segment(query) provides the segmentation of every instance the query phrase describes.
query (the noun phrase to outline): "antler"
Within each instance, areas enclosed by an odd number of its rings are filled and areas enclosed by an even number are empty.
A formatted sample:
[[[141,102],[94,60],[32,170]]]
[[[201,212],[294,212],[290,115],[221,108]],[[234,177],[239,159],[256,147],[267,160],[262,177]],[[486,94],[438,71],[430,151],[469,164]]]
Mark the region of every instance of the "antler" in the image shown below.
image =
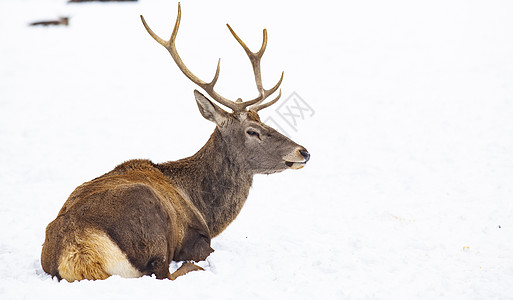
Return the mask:
[[[267,103],[261,104],[264,100],[278,89],[283,79],[283,71],[279,81],[274,87],[268,90],[264,89],[262,85],[260,66],[260,61],[267,44],[267,33],[265,28],[263,32],[263,41],[261,49],[256,53],[251,52],[241,39],[235,33],[227,23],[227,25],[230,31],[245,50],[252,64],[256,83],[259,94],[257,98],[243,102],[240,98],[236,102],[228,99],[215,92],[214,87],[218,79],[220,70],[220,60],[219,58],[214,78],[209,83],[205,82],[192,73],[185,65],[181,59],[176,49],[175,41],[179,26],[181,17],[181,10],[180,3],[178,3],[178,12],[177,17],[173,31],[169,41],[164,40],[158,36],[150,29],[142,15],[140,16],[144,26],[148,32],[156,41],[167,49],[182,72],[194,83],[199,86],[209,94],[214,100],[236,112],[240,112],[245,111],[247,107],[254,111],[258,111],[275,103],[281,97],[281,91],[277,98]]]
[[[227,25],[228,29],[243,48],[248,56],[252,65],[257,88],[259,92],[259,96],[253,100],[247,101],[250,102],[256,101],[253,106],[250,107],[250,110],[257,111],[273,104],[278,101],[281,95],[281,90],[277,98],[265,104],[261,105],[263,101],[277,90],[281,84],[283,79],[284,72],[282,72],[280,79],[276,85],[272,88],[268,90],[264,89],[263,86],[261,76],[260,62],[267,45],[267,31],[265,28],[263,31],[263,40],[262,45],[259,51],[254,54],[241,39],[237,35],[228,23]]]

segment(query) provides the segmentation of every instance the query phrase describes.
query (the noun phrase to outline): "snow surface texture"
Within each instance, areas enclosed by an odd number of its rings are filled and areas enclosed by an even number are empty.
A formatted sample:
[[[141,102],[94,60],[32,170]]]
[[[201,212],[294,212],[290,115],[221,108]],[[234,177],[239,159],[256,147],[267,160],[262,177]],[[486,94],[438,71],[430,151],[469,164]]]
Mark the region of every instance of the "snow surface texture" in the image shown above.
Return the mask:
[[[182,1],[182,23],[176,44],[187,66],[206,81],[213,76],[218,57],[222,57],[218,92],[231,98],[256,96],[250,63],[224,24],[228,22],[253,50],[260,46],[263,27],[269,30],[269,46],[262,62],[264,85],[271,86],[285,69],[282,103],[294,92],[311,107],[292,129],[277,106],[264,110],[261,117],[277,124],[313,154],[305,169],[256,178],[248,200],[237,220],[212,242],[215,251],[203,265],[206,272],[193,272],[173,282],[146,277],[131,280],[113,276],[105,281],[59,282],[42,272],[39,259],[45,228],[76,186],[108,171],[121,162],[134,158],[149,158],[158,163],[190,156],[206,142],[214,126],[199,115],[192,93],[194,87],[177,68],[167,52],[147,35],[138,16],[142,13],[157,35],[169,37],[176,15],[176,1],[147,0],[136,3],[110,3],[66,4],[64,0],[1,0],[0,11],[0,299],[148,299],[156,297],[174,299],[513,299],[513,2],[507,1],[263,1],[248,6],[246,1]],[[28,27],[30,22],[70,15],[70,27]],[[282,108],[299,113],[290,102]]]

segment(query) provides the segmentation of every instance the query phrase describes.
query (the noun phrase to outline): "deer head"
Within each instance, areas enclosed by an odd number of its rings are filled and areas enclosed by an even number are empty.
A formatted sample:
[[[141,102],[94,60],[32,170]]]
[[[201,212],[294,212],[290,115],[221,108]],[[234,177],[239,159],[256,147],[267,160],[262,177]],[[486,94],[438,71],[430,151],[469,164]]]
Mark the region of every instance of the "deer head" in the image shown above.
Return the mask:
[[[278,82],[270,89],[265,89],[262,84],[260,65],[260,61],[267,45],[267,30],[263,29],[263,41],[260,49],[257,53],[252,52],[236,34],[231,27],[227,24],[229,30],[245,51],[251,62],[259,95],[253,99],[244,101],[240,98],[235,101],[230,100],[215,92],[214,87],[219,77],[220,69],[220,59],[219,59],[214,77],[210,82],[205,82],[192,73],[185,65],[181,59],[176,49],[175,42],[181,18],[181,11],[180,4],[178,4],[178,14],[170,40],[166,41],[159,37],[151,30],[142,15],[141,19],[147,31],[156,41],[167,49],[182,72],[194,83],[203,89],[216,102],[232,110],[232,112],[228,112],[217,105],[198,91],[194,91],[195,98],[199,109],[203,117],[217,125],[216,129],[224,139],[232,157],[236,157],[238,162],[242,163],[254,173],[268,174],[282,171],[286,169],[300,169],[308,162],[310,155],[306,149],[262,122],[257,112],[277,102],[281,95],[281,89],[273,101],[263,102],[277,91],[283,81],[283,71]]]

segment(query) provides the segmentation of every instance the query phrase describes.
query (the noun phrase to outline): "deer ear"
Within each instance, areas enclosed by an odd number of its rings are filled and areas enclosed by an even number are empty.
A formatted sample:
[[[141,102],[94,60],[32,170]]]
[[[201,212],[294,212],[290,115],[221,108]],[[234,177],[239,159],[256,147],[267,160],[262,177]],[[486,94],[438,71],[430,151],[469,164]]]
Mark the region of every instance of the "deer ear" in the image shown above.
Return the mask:
[[[199,110],[203,117],[215,123],[220,126],[224,123],[228,116],[228,113],[212,102],[197,90],[194,90],[195,97]]]

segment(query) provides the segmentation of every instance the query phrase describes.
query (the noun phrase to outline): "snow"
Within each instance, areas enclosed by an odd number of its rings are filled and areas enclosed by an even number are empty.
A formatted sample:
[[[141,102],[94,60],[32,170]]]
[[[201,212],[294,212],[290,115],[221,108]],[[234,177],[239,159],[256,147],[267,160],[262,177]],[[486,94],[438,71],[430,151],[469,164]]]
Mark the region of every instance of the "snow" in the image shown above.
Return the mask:
[[[149,277],[126,279],[114,276],[104,281],[59,282],[43,272],[39,260],[45,229],[75,187],[112,169],[115,165],[131,158],[149,158],[158,163],[191,155],[205,143],[214,127],[199,115],[192,92],[195,87],[179,72],[166,51],[149,37],[138,18],[141,13],[158,35],[168,38],[176,15],[176,2],[160,0],[119,3],[66,4],[64,0],[4,0],[0,2],[0,236],[0,299],[122,299],[145,299],[155,297],[207,299],[513,299],[513,47],[513,3],[509,1],[299,1],[281,2],[264,0],[249,6],[243,1],[182,1],[182,22],[176,46],[190,69],[206,81],[213,76],[218,58],[222,56],[218,92],[230,98],[256,96],[250,65],[245,54],[224,26],[227,21],[251,49],[259,49],[263,28],[268,28],[269,42],[262,64],[264,86],[272,86],[284,69],[283,98],[296,93],[316,112],[297,120],[296,128],[287,127],[276,108],[267,108],[260,115],[281,125],[294,140],[308,148],[313,158],[303,170],[256,177],[247,202],[238,218],[211,244],[216,251],[202,265],[207,271],[190,273],[173,282]],[[70,27],[28,27],[30,22],[70,15]]]

